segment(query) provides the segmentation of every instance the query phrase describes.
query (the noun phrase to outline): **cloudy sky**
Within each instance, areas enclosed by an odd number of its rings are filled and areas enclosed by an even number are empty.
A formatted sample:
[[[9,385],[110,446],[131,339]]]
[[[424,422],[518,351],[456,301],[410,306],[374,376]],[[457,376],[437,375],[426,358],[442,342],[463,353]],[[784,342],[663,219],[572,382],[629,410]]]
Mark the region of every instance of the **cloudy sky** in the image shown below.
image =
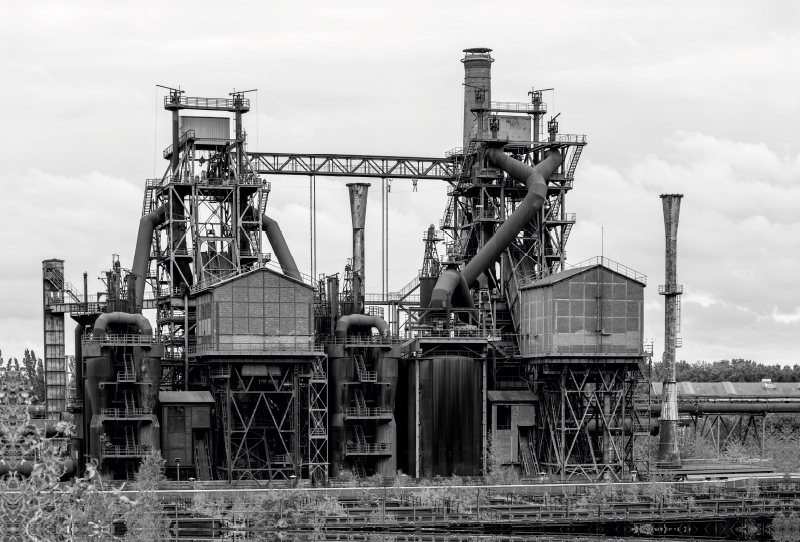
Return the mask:
[[[646,337],[654,339],[658,356],[663,349],[663,306],[656,290],[664,275],[661,193],[684,193],[679,232],[679,279],[684,284],[681,358],[691,361],[743,357],[766,363],[800,364],[800,117],[797,95],[800,54],[800,5],[795,2],[478,2],[135,2],[0,2],[0,103],[2,107],[0,194],[2,261],[0,268],[0,350],[20,358],[25,347],[42,352],[41,260],[56,257],[66,260],[67,279],[77,284],[88,270],[93,292],[113,253],[130,266],[145,179],[162,175],[166,165],[160,154],[169,143],[169,119],[158,84],[183,87],[189,96],[225,97],[233,89],[258,88],[245,122],[250,150],[438,156],[461,143],[462,48],[493,48],[493,100],[525,101],[530,87],[556,87],[547,97],[550,112],[560,112],[561,133],[586,133],[588,141],[567,206],[579,216],[569,241],[568,258],[574,263],[600,253],[602,227],[606,256],[648,275]],[[422,230],[440,219],[446,196],[442,182],[422,181],[414,194],[410,182],[397,180],[390,195],[390,290],[402,287],[422,264]],[[341,272],[349,249],[349,212],[344,179],[318,179],[319,272]],[[309,271],[307,178],[272,178],[271,214],[280,222],[301,267]],[[368,230],[368,291],[380,291],[379,229]],[[379,184],[374,184],[367,225],[380,225]]]

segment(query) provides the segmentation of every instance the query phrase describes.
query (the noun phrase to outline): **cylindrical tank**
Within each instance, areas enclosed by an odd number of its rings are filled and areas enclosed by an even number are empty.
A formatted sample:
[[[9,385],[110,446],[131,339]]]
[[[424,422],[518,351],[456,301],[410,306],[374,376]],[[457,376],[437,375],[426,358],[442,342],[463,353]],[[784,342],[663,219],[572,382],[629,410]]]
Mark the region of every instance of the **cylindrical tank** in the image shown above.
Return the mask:
[[[482,429],[482,369],[480,360],[467,357],[436,357],[419,360],[419,418],[421,426],[420,437],[420,475],[424,477],[441,476],[476,476],[480,474],[483,440]],[[412,390],[410,400],[415,400]]]
[[[377,407],[395,410],[395,401],[398,383],[398,358],[385,355],[389,353],[376,348],[373,352],[377,377],[379,383]],[[380,422],[376,428],[377,443],[385,442],[392,443],[392,455],[388,457],[382,457],[376,463],[376,473],[386,477],[395,476],[398,464],[397,457],[399,450],[397,436],[397,425],[393,415],[389,422]]]
[[[472,109],[479,105],[488,108],[491,101],[491,64],[494,60],[490,56],[491,49],[485,48],[464,49],[465,56],[462,60],[465,71],[464,89],[463,140],[463,147],[466,151],[476,118]]]
[[[344,422],[345,407],[349,404],[347,383],[349,373],[353,365],[352,359],[348,357],[332,359],[329,365],[329,427],[329,476],[333,478],[338,477],[345,460],[344,452],[346,441]]]

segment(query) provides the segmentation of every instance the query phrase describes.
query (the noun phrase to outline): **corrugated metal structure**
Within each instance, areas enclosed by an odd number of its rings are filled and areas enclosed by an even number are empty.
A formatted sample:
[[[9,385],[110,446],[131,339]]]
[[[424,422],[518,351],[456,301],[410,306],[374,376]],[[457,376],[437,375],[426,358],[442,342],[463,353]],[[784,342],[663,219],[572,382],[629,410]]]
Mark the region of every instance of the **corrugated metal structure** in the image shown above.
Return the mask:
[[[552,274],[519,289],[519,321],[520,351],[522,355],[597,354],[619,354],[642,355],[644,284],[611,269],[598,261],[595,265],[578,267]]]

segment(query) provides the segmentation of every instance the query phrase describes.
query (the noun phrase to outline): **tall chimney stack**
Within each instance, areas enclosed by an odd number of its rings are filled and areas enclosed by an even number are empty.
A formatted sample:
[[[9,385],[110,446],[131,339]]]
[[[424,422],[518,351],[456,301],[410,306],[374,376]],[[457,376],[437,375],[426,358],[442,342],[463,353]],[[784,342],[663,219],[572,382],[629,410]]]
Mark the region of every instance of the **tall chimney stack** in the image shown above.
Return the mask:
[[[347,184],[349,190],[353,235],[353,266],[352,270],[353,280],[353,312],[357,314],[363,313],[364,309],[365,287],[365,252],[364,233],[369,183],[351,183]]]
[[[659,463],[666,465],[675,465],[680,463],[677,429],[678,419],[676,369],[676,349],[678,345],[677,334],[680,328],[680,296],[683,291],[682,285],[677,284],[677,234],[682,194],[665,194],[660,196],[662,200],[664,218],[666,242],[665,273],[665,285],[659,287],[659,294],[665,297],[665,348],[663,358],[663,364],[665,373],[663,385],[662,410],[660,421],[660,436],[658,456]]]
[[[487,48],[472,48],[464,50],[465,56],[462,60],[465,71],[464,87],[463,138],[463,148],[466,153],[471,133],[476,123],[484,123],[484,111],[490,107],[491,97],[491,63],[494,62],[490,54],[492,50]]]

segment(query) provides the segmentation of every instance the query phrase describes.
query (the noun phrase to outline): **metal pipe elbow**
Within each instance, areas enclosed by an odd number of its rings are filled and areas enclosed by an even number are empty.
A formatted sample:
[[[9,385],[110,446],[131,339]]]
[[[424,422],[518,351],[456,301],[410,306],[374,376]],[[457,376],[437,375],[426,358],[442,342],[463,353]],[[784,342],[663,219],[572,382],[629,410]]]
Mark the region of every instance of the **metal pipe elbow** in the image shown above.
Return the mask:
[[[350,327],[373,327],[377,328],[382,337],[389,335],[389,325],[384,319],[378,316],[359,314],[352,314],[343,316],[337,322],[335,330],[335,337],[341,339],[346,338]]]
[[[135,314],[120,312],[114,312],[112,313],[104,313],[99,316],[94,325],[93,332],[93,337],[101,337],[106,334],[106,331],[109,324],[113,324],[136,325],[139,329],[139,334],[148,335],[152,334],[152,327],[148,319],[141,314]]]

